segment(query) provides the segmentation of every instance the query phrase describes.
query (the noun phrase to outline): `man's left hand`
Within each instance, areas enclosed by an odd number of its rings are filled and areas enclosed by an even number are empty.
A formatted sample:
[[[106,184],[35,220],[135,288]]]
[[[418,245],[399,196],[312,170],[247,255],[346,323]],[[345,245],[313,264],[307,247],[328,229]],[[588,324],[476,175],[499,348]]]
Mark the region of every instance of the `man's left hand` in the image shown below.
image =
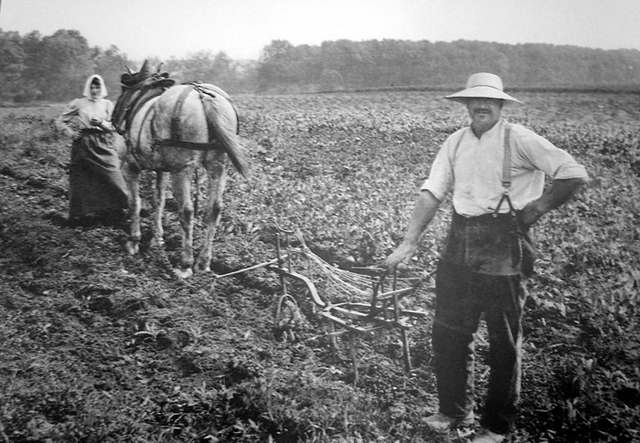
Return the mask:
[[[530,226],[536,223],[546,212],[538,200],[535,200],[530,202],[522,209],[521,213],[522,221],[526,226]]]
[[[571,179],[555,179],[550,189],[539,198],[528,203],[522,210],[522,222],[529,226],[537,222],[543,215],[567,202],[581,186],[588,182],[588,178],[575,178]]]

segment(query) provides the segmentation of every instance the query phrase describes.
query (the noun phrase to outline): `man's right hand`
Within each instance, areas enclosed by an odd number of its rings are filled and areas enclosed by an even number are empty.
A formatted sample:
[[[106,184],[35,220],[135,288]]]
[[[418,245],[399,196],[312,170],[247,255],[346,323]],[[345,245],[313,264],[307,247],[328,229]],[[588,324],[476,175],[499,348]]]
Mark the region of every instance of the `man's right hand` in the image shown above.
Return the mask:
[[[389,272],[393,273],[402,262],[408,262],[411,258],[416,253],[420,237],[422,233],[435,215],[441,202],[428,190],[422,190],[418,198],[403,240],[396,250],[392,254],[388,256],[384,263],[385,266]]]
[[[388,271],[388,272],[393,273],[401,262],[408,262],[411,258],[415,254],[417,249],[417,245],[410,243],[402,242],[395,251],[386,258],[384,265]]]

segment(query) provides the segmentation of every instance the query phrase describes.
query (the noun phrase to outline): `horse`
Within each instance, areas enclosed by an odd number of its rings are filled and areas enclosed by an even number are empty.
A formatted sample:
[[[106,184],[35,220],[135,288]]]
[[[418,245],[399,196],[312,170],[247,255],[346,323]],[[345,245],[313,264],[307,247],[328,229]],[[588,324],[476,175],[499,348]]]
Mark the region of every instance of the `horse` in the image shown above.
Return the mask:
[[[166,72],[160,72],[160,67],[152,74],[147,59],[138,73],[129,69],[121,77],[121,93],[117,100],[112,117],[113,126],[126,140],[127,150],[122,160],[122,170],[130,190],[129,214],[131,222],[126,248],[130,255],[138,254],[141,236],[140,221],[140,177],[143,170],[156,171],[154,207],[154,238],[162,244],[164,231],[162,220],[166,197],[166,185],[170,173],[174,198],[177,202],[179,222],[182,228],[182,245],[179,268],[173,270],[178,277],[188,278],[195,272],[209,272],[212,253],[213,241],[223,208],[223,195],[226,185],[228,159],[244,177],[249,169],[249,162],[239,135],[239,121],[236,108],[228,94],[214,85],[202,83],[177,84]],[[203,221],[206,227],[206,233],[197,259],[194,263],[193,242],[194,208],[191,193],[193,176],[199,165],[206,171],[208,182],[207,202]]]

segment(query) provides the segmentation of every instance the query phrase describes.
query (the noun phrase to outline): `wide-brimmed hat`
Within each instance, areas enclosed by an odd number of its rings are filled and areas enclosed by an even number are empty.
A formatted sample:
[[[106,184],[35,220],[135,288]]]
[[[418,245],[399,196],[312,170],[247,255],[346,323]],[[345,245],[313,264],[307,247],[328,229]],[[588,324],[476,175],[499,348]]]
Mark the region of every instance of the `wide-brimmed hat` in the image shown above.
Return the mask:
[[[477,73],[470,76],[467,82],[465,90],[456,93],[445,97],[445,98],[463,103],[466,103],[468,99],[477,98],[487,98],[498,99],[522,103],[522,102],[505,93],[504,94],[502,80],[496,75],[489,73]]]

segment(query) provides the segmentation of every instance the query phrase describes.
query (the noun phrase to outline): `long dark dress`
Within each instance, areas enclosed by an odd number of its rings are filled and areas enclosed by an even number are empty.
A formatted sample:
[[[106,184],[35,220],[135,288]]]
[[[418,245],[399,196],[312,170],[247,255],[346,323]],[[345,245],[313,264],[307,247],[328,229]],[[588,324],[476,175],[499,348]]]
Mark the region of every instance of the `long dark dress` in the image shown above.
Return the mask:
[[[81,135],[73,141],[71,149],[70,178],[70,184],[69,188],[70,196],[69,217],[74,218],[128,208],[129,195],[128,188],[120,168],[120,160],[115,149],[115,136],[110,121],[113,105],[110,101],[102,98],[95,99],[81,98],[73,101],[57,121],[58,128],[72,135],[77,130],[81,130]],[[99,128],[91,125],[90,121],[93,117],[103,120],[107,129]]]
[[[75,217],[120,209],[128,208],[128,189],[120,168],[120,162],[114,147],[114,134],[98,130],[84,129],[81,137],[73,142],[71,154],[70,173],[70,198],[69,217]]]

